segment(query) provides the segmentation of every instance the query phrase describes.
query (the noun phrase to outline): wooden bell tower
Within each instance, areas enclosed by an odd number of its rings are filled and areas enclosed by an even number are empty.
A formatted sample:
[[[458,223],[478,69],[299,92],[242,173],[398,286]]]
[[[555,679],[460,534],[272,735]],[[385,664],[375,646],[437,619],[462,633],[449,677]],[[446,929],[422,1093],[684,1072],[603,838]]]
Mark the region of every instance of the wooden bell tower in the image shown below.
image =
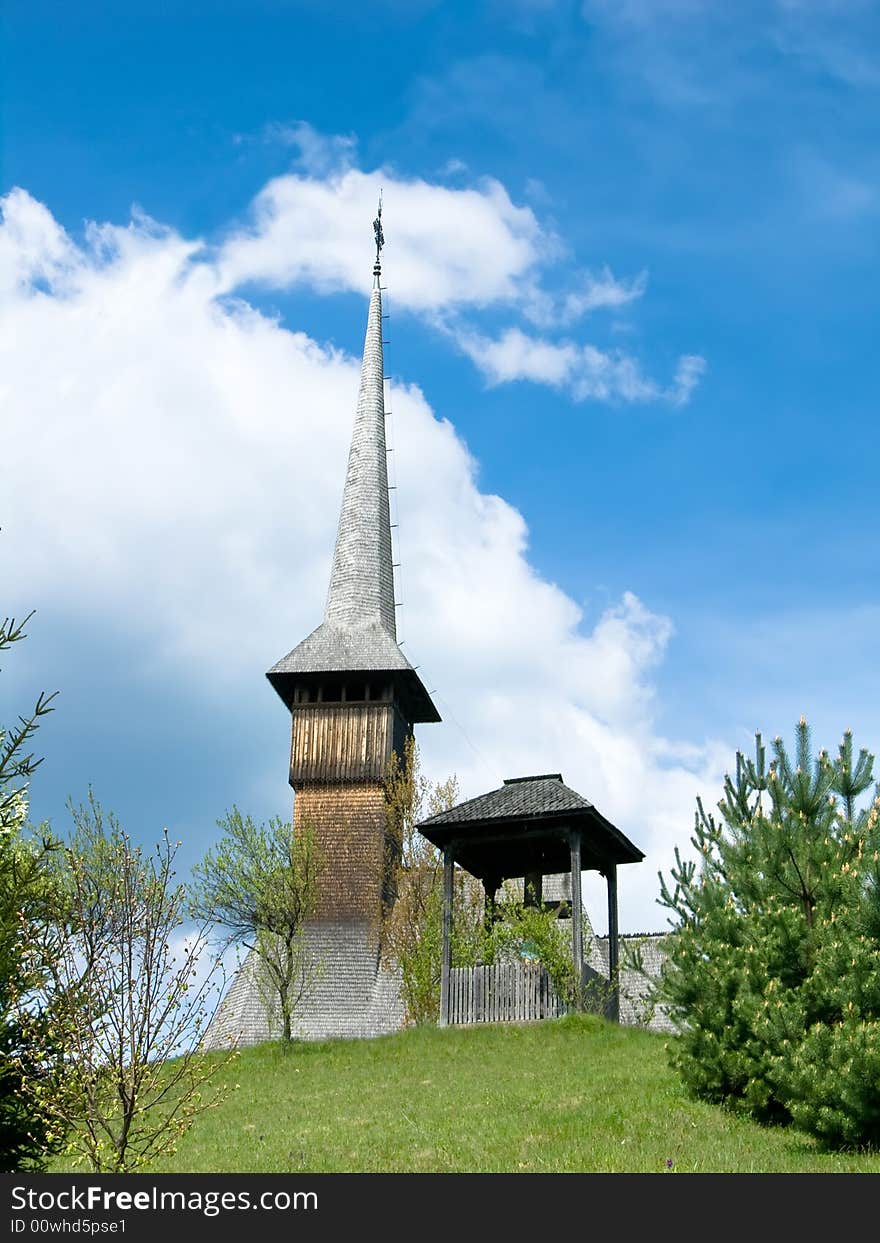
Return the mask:
[[[401,755],[415,723],[441,720],[433,702],[397,642],[386,448],[380,252],[383,242],[380,207],[374,228],[377,246],[357,406],[324,620],[309,636],[269,670],[268,679],[292,714],[290,783],[294,791],[294,827],[309,823],[314,827],[326,861],[315,926],[331,952],[333,943],[372,945],[381,909],[386,829],[384,779],[392,749]]]

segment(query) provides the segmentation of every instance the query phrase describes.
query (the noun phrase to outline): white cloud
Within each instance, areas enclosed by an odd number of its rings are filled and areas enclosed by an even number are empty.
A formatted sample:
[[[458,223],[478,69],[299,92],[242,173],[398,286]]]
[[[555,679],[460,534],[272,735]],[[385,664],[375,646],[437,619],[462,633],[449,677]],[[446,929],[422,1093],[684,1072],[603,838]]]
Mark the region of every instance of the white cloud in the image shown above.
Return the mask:
[[[679,360],[672,386],[669,392],[669,397],[673,404],[680,405],[686,404],[706,369],[706,360],[700,355],[684,355]]]
[[[520,379],[543,384],[568,392],[577,401],[589,400],[635,402],[663,401],[676,405],[685,405],[705,368],[705,360],[701,356],[687,355],[679,360],[673,382],[665,388],[642,373],[638,361],[621,351],[602,351],[591,345],[580,346],[571,341],[556,342],[528,335],[518,328],[509,328],[499,337],[494,339],[457,327],[449,330],[457,344],[473,361],[491,386]]]
[[[591,311],[606,308],[618,309],[643,296],[647,285],[647,273],[643,272],[630,281],[621,281],[615,278],[610,270],[606,265],[598,277],[588,273],[584,277],[582,287],[568,292],[563,299],[562,312],[567,322]]]
[[[42,282],[50,282],[57,288],[61,287],[65,274],[79,259],[69,239],[46,208],[29,197],[23,190],[16,188],[5,198],[4,225],[0,238],[0,290],[5,295],[12,295],[21,287],[37,287]]]
[[[599,310],[620,310],[643,296],[647,286],[647,273],[643,272],[631,280],[619,280],[606,265],[598,275],[588,271],[574,274],[572,286],[550,292],[534,280],[524,292],[521,309],[525,319],[542,328],[552,328],[569,325],[586,315]]]
[[[387,271],[392,271],[391,305],[424,316],[434,327],[449,334],[493,384],[523,379],[568,389],[575,398],[686,401],[700,372],[691,368],[687,384],[669,391],[642,376],[637,362],[627,356],[606,354],[591,344],[528,338],[517,326],[493,342],[478,322],[485,311],[501,308],[548,332],[595,312],[624,310],[643,296],[648,283],[645,271],[631,279],[619,278],[605,265],[597,273],[570,267],[561,285],[553,284],[554,265],[567,254],[559,237],[542,225],[531,207],[515,205],[504,186],[490,177],[457,188],[401,176],[387,169],[366,172],[353,166],[354,140],[321,136],[302,122],[293,127],[275,127],[298,151],[301,170],[271,180],[254,200],[247,225],[234,230],[220,248],[216,263],[224,289],[233,290],[251,282],[278,289],[304,284],[322,292],[368,290],[371,278],[366,258],[380,189],[384,194]],[[452,160],[443,172],[465,173],[464,164]]]
[[[515,207],[501,183],[488,178],[476,188],[453,189],[419,180],[394,178],[386,173],[348,169],[327,177],[291,174],[271,180],[254,201],[252,225],[227,239],[218,263],[228,289],[252,280],[273,287],[289,287],[301,281],[321,290],[368,290],[371,272],[365,260],[380,190],[384,189],[388,255],[393,255],[394,305],[421,312],[517,300],[524,280],[554,244],[529,208]]]
[[[467,174],[469,170],[467,163],[456,157],[452,157],[446,161],[438,171],[438,176],[451,177]]]
[[[762,80],[747,67],[758,51],[762,67],[769,56],[786,58],[799,76],[821,80],[834,79],[857,91],[875,91],[880,81],[880,58],[877,53],[876,0],[770,0],[733,5],[719,0],[582,0],[581,13],[591,27],[610,34],[625,58],[628,75],[641,73],[650,87],[667,103],[716,107],[753,98]],[[767,78],[775,83],[779,74]]]
[[[525,379],[559,388],[569,384],[579,362],[580,350],[572,343],[556,343],[529,336],[518,328],[510,328],[495,340],[473,332],[460,331],[454,335],[460,347],[476,365],[490,384],[495,385],[517,379]]]
[[[228,284],[204,247],[140,217],[127,227],[93,226],[82,246],[73,243],[42,205],[18,190],[7,198],[0,238],[0,370],[5,432],[2,464],[5,576],[23,601],[92,628],[97,645],[113,635],[157,684],[187,685],[193,697],[208,695],[230,730],[248,719],[256,677],[321,619],[360,362],[293,332],[222,292]],[[656,873],[689,831],[694,793],[718,781],[713,750],[658,739],[653,723],[651,673],[669,641],[672,626],[629,593],[590,627],[572,599],[540,576],[528,560],[526,522],[504,499],[479,492],[473,462],[451,423],[434,415],[417,386],[399,386],[394,397],[407,650],[436,696],[446,724],[421,729],[428,768],[438,777],[457,770],[464,794],[478,793],[517,773],[560,771],[647,852],[647,862],[621,878],[622,927],[657,926]],[[302,262],[308,242],[291,238],[292,263]],[[213,822],[212,793],[207,789],[205,823]]]
[[[357,151],[357,141],[355,135],[325,135],[314,129],[308,122],[301,121],[290,124],[273,122],[264,127],[262,135],[265,141],[295,148],[298,152],[298,163],[310,174],[317,177],[327,176],[352,166]]]

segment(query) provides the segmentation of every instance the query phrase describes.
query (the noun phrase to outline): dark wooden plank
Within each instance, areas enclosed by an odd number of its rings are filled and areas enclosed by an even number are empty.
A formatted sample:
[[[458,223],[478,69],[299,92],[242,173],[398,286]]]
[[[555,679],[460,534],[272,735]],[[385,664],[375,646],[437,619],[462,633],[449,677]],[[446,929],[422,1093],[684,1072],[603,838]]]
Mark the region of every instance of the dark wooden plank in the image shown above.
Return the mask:
[[[612,986],[607,1015],[612,1021],[619,1022],[619,981],[618,977],[619,951],[617,884],[616,865],[611,864],[606,875],[608,903],[609,955],[609,976]]]
[[[571,860],[572,935],[572,952],[575,975],[579,988],[583,972],[583,918],[581,864],[581,842],[579,833],[572,832],[570,838]]]
[[[448,849],[444,851],[444,877],[442,935],[440,1026],[446,1026],[449,1021],[449,996],[451,961],[451,943],[454,875],[454,861],[451,853]]]

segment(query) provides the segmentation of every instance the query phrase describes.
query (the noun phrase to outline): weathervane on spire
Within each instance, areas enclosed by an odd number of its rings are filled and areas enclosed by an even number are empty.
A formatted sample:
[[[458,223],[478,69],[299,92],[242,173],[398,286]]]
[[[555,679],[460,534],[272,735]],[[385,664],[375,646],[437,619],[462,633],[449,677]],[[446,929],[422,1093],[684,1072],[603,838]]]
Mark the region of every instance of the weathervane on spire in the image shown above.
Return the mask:
[[[382,191],[380,188],[377,216],[373,222],[376,246],[376,258],[374,271],[378,273],[380,266],[380,253],[385,241],[381,223],[382,211]]]

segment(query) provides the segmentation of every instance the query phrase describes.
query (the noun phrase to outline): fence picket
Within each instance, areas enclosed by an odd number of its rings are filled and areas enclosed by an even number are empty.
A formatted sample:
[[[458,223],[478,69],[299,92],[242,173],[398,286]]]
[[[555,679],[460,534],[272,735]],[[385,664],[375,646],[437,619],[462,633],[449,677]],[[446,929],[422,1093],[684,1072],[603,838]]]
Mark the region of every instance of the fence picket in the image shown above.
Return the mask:
[[[554,989],[546,970],[537,962],[521,961],[453,968],[450,973],[450,1024],[465,1025],[486,1022],[532,1021],[560,1016],[566,1008]]]

